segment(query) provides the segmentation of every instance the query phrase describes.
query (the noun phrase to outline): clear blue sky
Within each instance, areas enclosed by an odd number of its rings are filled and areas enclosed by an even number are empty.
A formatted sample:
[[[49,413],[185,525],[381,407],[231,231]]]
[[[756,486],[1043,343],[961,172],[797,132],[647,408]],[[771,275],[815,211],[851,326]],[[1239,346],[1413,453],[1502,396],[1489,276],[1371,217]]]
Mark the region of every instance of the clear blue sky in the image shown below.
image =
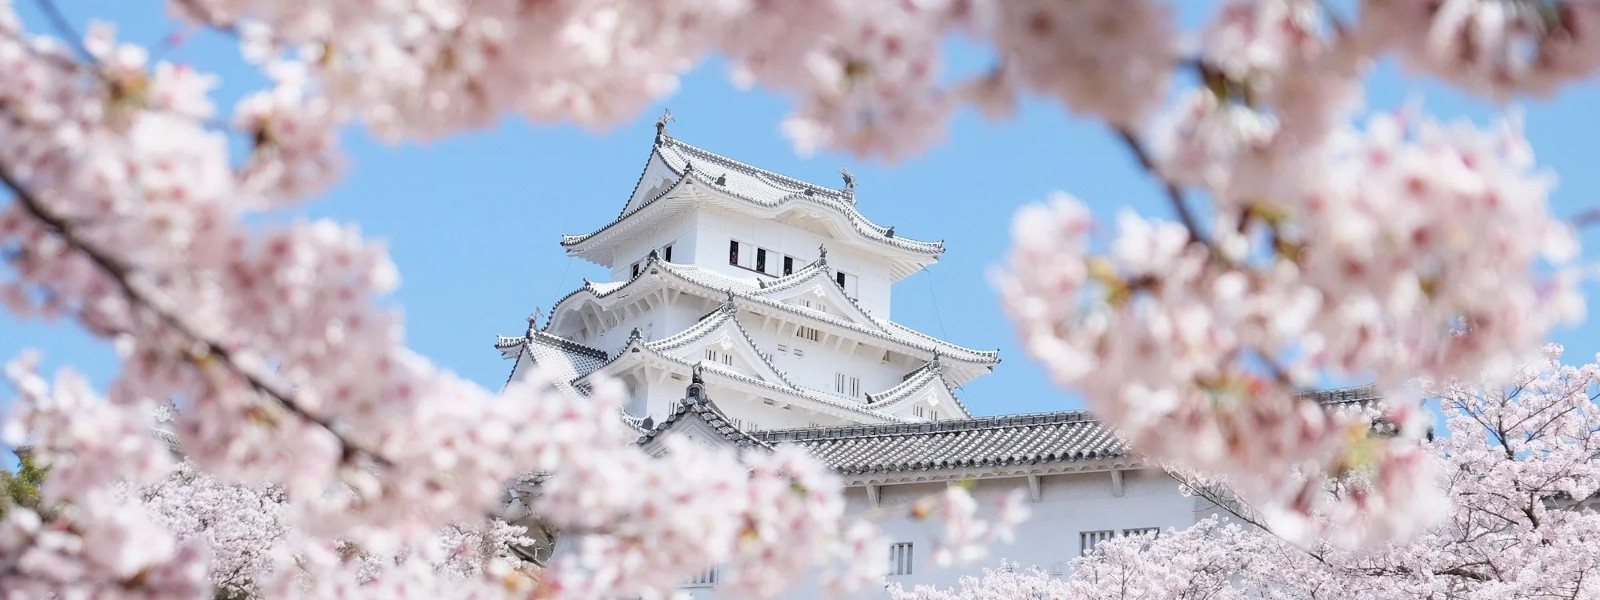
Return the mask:
[[[902,281],[894,290],[894,319],[965,346],[1000,349],[1005,360],[992,375],[973,380],[961,393],[968,407],[980,414],[1056,410],[1081,406],[1076,399],[1052,386],[1043,372],[1023,354],[987,280],[1007,250],[1010,219],[1016,208],[1058,189],[1080,196],[1108,216],[1120,205],[1170,218],[1154,189],[1121,146],[1093,123],[1068,117],[1052,104],[1033,102],[1010,120],[992,123],[968,111],[956,119],[946,142],[910,160],[889,166],[835,154],[798,158],[776,129],[788,102],[772,95],[735,91],[719,65],[710,63],[684,77],[679,92],[614,130],[599,132],[508,119],[497,127],[425,145],[385,146],[354,130],[344,139],[354,167],[335,189],[289,214],[357,222],[369,236],[387,239],[404,281],[395,299],[405,308],[410,346],[464,376],[497,390],[510,369],[491,345],[494,334],[520,334],[529,311],[549,304],[587,279],[605,279],[600,267],[566,257],[558,245],[560,233],[585,233],[614,218],[641,169],[651,143],[652,121],[666,105],[679,117],[671,132],[690,143],[792,176],[836,186],[841,165],[857,174],[859,206],[869,217],[912,238],[945,240],[948,251],[937,267]],[[1594,170],[1594,141],[1600,123],[1600,86],[1573,89],[1558,101],[1526,104],[1528,132],[1541,161],[1562,177],[1553,208],[1563,216],[1600,204],[1600,171]],[[108,346],[85,336],[72,324],[19,321],[9,314],[0,317],[0,360],[33,346],[45,352],[48,367],[72,364],[103,385],[116,370]],[[1418,97],[1436,114],[1484,120],[1495,108],[1422,82],[1403,79],[1386,65],[1374,83],[1372,105],[1387,108]],[[125,38],[154,46],[176,29],[153,0],[61,4],[75,23],[96,15],[120,23]],[[260,81],[239,64],[232,40],[203,34],[165,55],[223,75],[223,108]],[[1554,334],[1574,360],[1587,360],[1600,348],[1594,324]],[[968,71],[988,63],[982,51],[953,42],[953,70]],[[1592,230],[1584,235],[1587,260],[1600,256],[1600,238]],[[28,23],[40,24],[32,2],[19,2]],[[1186,4],[1186,21],[1193,22],[1208,9]],[[0,405],[8,404],[11,391],[0,387]]]

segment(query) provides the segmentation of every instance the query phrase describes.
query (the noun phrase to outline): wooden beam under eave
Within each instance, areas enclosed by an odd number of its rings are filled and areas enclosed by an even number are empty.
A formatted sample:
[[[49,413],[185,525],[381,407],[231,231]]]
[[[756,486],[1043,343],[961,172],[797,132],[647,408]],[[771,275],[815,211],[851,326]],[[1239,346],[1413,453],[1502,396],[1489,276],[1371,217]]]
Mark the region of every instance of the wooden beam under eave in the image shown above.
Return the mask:
[[[880,486],[876,485],[867,485],[865,487],[870,506],[875,509],[880,508]]]
[[[1031,500],[1035,503],[1039,503],[1042,499],[1042,476],[1035,474],[1029,474],[1027,477]]]
[[[1124,484],[1123,471],[1119,469],[1113,469],[1111,472],[1112,492],[1115,497],[1122,497],[1124,494]]]

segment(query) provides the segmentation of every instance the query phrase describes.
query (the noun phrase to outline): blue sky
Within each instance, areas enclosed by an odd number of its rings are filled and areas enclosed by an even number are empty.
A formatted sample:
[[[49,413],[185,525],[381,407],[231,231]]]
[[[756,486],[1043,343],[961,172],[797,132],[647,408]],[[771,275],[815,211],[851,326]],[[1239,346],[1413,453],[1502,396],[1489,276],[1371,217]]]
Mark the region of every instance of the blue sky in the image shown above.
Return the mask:
[[[286,214],[359,223],[366,235],[387,240],[404,281],[394,300],[404,308],[411,347],[484,386],[498,390],[510,370],[491,345],[495,334],[520,334],[524,317],[589,279],[605,279],[600,267],[565,257],[558,244],[559,234],[587,232],[615,217],[647,157],[655,117],[668,105],[677,117],[671,133],[687,142],[769,169],[829,186],[839,186],[838,168],[847,165],[856,176],[859,206],[869,217],[910,237],[945,240],[948,251],[938,266],[900,282],[893,292],[894,319],[966,346],[1000,349],[1005,360],[993,374],[967,383],[961,397],[976,414],[1056,410],[1081,406],[1077,399],[1051,385],[1044,372],[1024,355],[987,279],[1007,251],[1010,219],[1016,208],[1056,190],[1072,192],[1109,217],[1119,205],[1170,218],[1154,188],[1115,139],[1092,122],[1069,117],[1053,103],[1030,102],[1012,119],[993,123],[969,111],[956,118],[945,143],[901,163],[886,165],[837,154],[799,158],[776,128],[789,104],[781,97],[735,90],[715,61],[683,77],[680,91],[626,124],[601,132],[508,119],[496,127],[423,145],[384,146],[355,129],[344,139],[353,168],[331,192]],[[1600,86],[1571,88],[1559,101],[1525,103],[1527,130],[1541,161],[1562,178],[1552,206],[1562,216],[1600,205],[1600,172],[1594,169],[1593,133],[1600,129]],[[49,367],[72,365],[103,385],[117,368],[111,350],[70,324],[20,320],[0,315],[0,359],[10,359],[25,348],[41,349]],[[1424,82],[1402,78],[1384,64],[1373,82],[1371,105],[1389,108],[1418,97],[1437,115],[1485,120],[1497,109]],[[156,46],[176,29],[153,0],[61,3],[73,22],[97,15],[121,24],[125,39]],[[223,108],[260,80],[237,62],[232,40],[203,34],[166,53],[167,58],[221,73]],[[1593,324],[1554,333],[1574,360],[1588,360],[1600,347]],[[981,50],[952,42],[952,70],[967,71],[988,63]],[[1600,237],[1590,230],[1584,236],[1589,261],[1600,255]],[[22,2],[23,17],[31,24],[42,23],[30,2]],[[1186,4],[1186,22],[1207,11]],[[0,393],[0,405],[10,401],[8,389]]]

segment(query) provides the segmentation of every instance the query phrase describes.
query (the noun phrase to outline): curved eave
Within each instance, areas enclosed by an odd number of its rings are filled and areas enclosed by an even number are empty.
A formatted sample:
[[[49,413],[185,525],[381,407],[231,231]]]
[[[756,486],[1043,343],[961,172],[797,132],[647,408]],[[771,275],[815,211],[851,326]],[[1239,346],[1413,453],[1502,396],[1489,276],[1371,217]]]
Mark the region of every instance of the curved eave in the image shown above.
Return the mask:
[[[744,349],[746,354],[754,356],[758,372],[772,378],[775,382],[794,390],[798,390],[802,388],[789,380],[783,372],[771,363],[767,355],[762,352],[748,332],[738,321],[735,314],[736,309],[730,310],[728,304],[713,316],[703,319],[692,326],[672,336],[642,343],[647,347],[664,355],[678,349],[691,346],[708,339],[717,332],[726,328],[732,329],[743,342],[739,345]]]
[[[756,296],[769,297],[783,296],[783,299],[794,298],[783,294],[797,290],[806,290],[822,289],[824,294],[833,299],[833,303],[844,307],[852,313],[853,321],[859,324],[884,329],[855,300],[844,293],[835,282],[832,269],[826,265],[825,261],[814,261],[791,275],[773,281],[761,286],[751,294]],[[810,292],[800,291],[801,295]]]
[[[944,391],[943,395],[949,398],[960,412],[959,415],[951,415],[957,418],[972,418],[971,414],[944,376],[941,368],[934,363],[928,363],[915,371],[902,382],[884,391],[870,395],[871,400],[869,405],[876,407],[880,410],[898,406],[915,397],[923,390],[933,386]]]
[[[862,214],[838,192],[757,168],[667,138],[655,146],[643,172],[621,214],[611,222],[588,234],[562,236],[561,244],[570,254],[610,268],[613,260],[608,251],[614,242],[628,238],[628,233],[671,216],[673,208],[683,208],[687,200],[707,200],[730,208],[753,207],[752,216],[771,218],[794,209],[819,209],[806,212],[831,215],[836,218],[833,229],[857,233],[857,244],[898,254],[894,279],[901,279],[936,261],[944,250],[943,241],[924,241],[890,235],[890,229],[876,224]],[[770,180],[790,182],[789,193],[771,200],[755,198],[717,184],[715,177],[702,169],[713,165],[717,168],[730,169]],[[634,204],[634,199],[650,168],[650,161],[657,160],[679,180],[655,196]],[[711,158],[695,170],[682,169],[660,152],[663,143]],[[686,192],[684,188],[698,188]]]
[[[788,387],[759,379],[727,369],[717,363],[702,363],[702,376],[720,378],[736,384],[760,388],[780,395],[790,402],[816,412],[847,419],[858,419],[864,416],[882,423],[906,423],[907,419],[890,415],[868,408],[864,405],[830,397],[804,388]],[[657,351],[641,341],[636,339],[630,341],[613,359],[593,372],[572,381],[575,386],[585,385],[587,379],[597,373],[608,373],[627,368],[631,362],[650,360],[662,364],[668,364],[685,374],[691,373],[696,363]]]
[[[770,451],[774,449],[772,445],[755,437],[733,425],[731,420],[709,398],[697,399],[687,398],[678,402],[673,411],[653,427],[647,430],[641,429],[641,434],[634,444],[641,446],[648,444],[657,438],[669,433],[691,413],[733,445],[737,447],[761,448]]]
[[[914,350],[924,360],[930,360],[936,355],[943,359],[963,363],[979,370],[993,367],[1001,362],[997,350],[976,350],[935,338],[889,320],[868,317],[875,326],[856,322],[771,299],[760,294],[760,290],[719,288],[698,280],[669,263],[656,258],[643,269],[640,276],[615,289],[600,291],[588,283],[566,295],[553,306],[546,327],[555,322],[558,315],[576,308],[567,308],[569,303],[590,300],[599,302],[639,286],[655,284],[652,275],[670,276],[681,289],[712,300],[724,297],[731,291],[737,299],[765,309],[780,311],[804,320],[809,325],[821,325],[869,337],[894,346],[883,345],[884,349]]]
[[[827,208],[843,217],[862,235],[883,244],[935,256],[944,251],[942,241],[931,242],[890,236],[889,228],[876,224],[857,210],[853,197],[842,192],[769,171],[683,142],[667,136],[655,146],[655,152],[663,158],[666,165],[681,174],[688,169],[679,166],[679,161],[661,151],[664,147],[682,155],[682,164],[695,165],[694,173],[713,185],[715,177],[725,171],[746,176],[766,189],[776,199],[766,200],[728,189],[730,195],[758,205],[768,206],[793,202],[801,202]]]

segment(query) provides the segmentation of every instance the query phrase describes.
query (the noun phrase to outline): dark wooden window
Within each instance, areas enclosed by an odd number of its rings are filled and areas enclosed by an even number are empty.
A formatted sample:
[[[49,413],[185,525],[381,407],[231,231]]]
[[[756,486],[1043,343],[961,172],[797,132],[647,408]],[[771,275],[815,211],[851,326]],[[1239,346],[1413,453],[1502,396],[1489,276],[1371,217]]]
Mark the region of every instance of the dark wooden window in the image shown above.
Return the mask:
[[[738,266],[739,258],[740,245],[738,241],[730,241],[729,260],[730,265]]]
[[[789,275],[793,273],[793,267],[794,261],[793,257],[787,255],[783,257],[783,266],[782,275]]]
[[[755,256],[755,270],[759,272],[765,273],[767,251],[762,248],[757,248]]]

